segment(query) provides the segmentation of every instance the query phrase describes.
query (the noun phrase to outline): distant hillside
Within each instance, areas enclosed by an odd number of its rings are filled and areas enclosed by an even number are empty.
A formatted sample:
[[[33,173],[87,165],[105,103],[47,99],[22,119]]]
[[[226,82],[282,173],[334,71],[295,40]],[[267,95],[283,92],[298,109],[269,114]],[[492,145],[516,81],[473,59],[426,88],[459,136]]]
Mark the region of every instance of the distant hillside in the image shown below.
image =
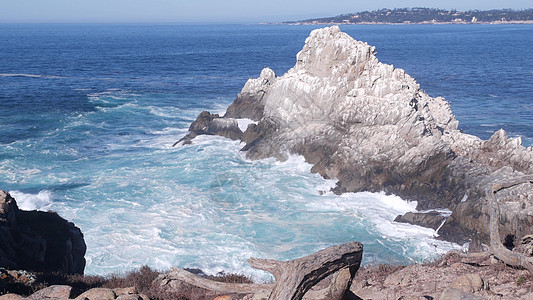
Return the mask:
[[[526,23],[533,22],[533,9],[516,10],[508,9],[491,10],[485,11],[477,10],[473,10],[462,12],[455,10],[449,10],[429,8],[418,8],[383,9],[372,11],[366,11],[339,15],[334,17],[327,17],[323,18],[284,22],[286,24],[365,24],[388,23],[518,23],[522,22]]]

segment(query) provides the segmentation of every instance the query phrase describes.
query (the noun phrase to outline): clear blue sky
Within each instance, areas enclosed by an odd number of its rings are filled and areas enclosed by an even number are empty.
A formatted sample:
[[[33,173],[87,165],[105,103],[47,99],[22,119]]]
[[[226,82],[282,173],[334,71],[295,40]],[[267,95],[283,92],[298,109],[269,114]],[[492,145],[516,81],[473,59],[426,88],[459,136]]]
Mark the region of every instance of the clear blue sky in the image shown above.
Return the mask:
[[[533,7],[533,0],[443,0],[438,2],[426,0],[407,0],[403,1],[383,0],[362,1],[346,0],[0,0],[0,23],[23,22],[124,22],[234,22],[238,23],[259,22],[275,22],[319,17],[334,16],[338,14],[383,8],[422,7],[427,7],[464,10],[473,9],[507,8],[520,9]]]

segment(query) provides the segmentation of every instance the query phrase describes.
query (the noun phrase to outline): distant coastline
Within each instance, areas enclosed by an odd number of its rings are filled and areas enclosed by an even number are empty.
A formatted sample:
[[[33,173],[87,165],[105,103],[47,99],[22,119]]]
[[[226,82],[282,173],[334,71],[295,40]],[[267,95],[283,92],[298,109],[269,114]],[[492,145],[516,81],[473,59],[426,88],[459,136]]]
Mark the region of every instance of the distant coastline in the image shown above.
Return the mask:
[[[478,22],[474,22],[476,23],[470,22],[405,22],[401,23],[383,22],[370,22],[348,23],[340,23],[332,22],[328,23],[308,22],[294,22],[272,23],[262,23],[266,25],[273,24],[296,25],[434,25],[457,24],[499,24],[503,25],[508,24],[533,24],[533,20],[530,21],[512,21]]]
[[[333,17],[328,17],[284,22],[281,24],[294,25],[331,25],[354,24],[369,25],[386,24],[390,25],[413,24],[533,24],[533,9],[515,10],[508,9],[481,11],[482,10],[474,10],[463,12],[455,10],[450,10],[427,8],[403,8],[399,9],[382,9],[370,12],[366,11],[353,13],[343,14]]]

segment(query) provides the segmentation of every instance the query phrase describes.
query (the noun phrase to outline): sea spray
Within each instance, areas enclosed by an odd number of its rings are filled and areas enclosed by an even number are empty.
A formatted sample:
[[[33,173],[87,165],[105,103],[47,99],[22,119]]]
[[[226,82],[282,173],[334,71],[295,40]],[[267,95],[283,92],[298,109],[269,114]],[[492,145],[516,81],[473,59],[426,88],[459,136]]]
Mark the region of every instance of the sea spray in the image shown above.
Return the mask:
[[[23,210],[36,210],[45,211],[52,206],[52,194],[50,191],[46,190],[39,191],[37,194],[29,194],[14,190],[10,192],[11,196],[16,199],[18,207]]]

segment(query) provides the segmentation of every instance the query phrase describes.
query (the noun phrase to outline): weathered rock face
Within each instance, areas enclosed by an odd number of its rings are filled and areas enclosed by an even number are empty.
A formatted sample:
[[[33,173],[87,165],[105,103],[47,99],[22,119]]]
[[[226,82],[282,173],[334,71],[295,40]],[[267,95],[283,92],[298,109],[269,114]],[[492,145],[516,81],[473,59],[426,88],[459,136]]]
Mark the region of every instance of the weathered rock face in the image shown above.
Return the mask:
[[[264,102],[263,100],[266,93],[266,89],[275,82],[276,76],[273,70],[267,67],[261,73],[259,78],[255,79],[250,79],[245,85],[242,91],[228,108],[224,116],[226,118],[247,118],[258,122],[263,116],[264,110]]]
[[[181,142],[184,144],[190,144],[195,137],[199,135],[218,135],[229,138],[235,140],[241,139],[243,133],[240,129],[236,120],[228,118],[220,118],[218,114],[212,114],[207,111],[204,111],[198,115],[197,119],[190,125],[189,129],[189,133],[184,137],[175,143],[174,146]]]
[[[265,68],[258,79],[250,79],[222,119],[247,118],[259,121],[257,125],[250,125],[241,137],[248,158],[255,159],[270,157],[284,160],[289,153],[302,154],[313,166],[312,170],[326,177],[339,179],[335,192],[383,191],[418,201],[418,209],[446,208],[454,212],[441,229],[443,235],[449,240],[464,241],[471,239],[487,240],[488,234],[488,218],[485,194],[487,187],[501,180],[507,180],[523,173],[533,173],[533,149],[522,147],[520,139],[509,139],[502,129],[487,141],[457,131],[458,123],[450,109],[449,103],[442,98],[431,98],[421,90],[416,81],[402,70],[379,62],[375,55],[375,48],[352,38],[335,26],[312,31],[302,50],[298,53],[296,65],[281,77],[276,77],[272,70]],[[533,224],[533,191],[531,186],[522,186],[510,191],[508,199],[502,202],[502,233],[523,236]],[[518,228],[512,222],[522,224]],[[520,209],[515,203],[520,201]]]
[[[72,223],[65,220],[53,212],[25,211],[19,209],[14,198],[4,191],[0,191],[0,266],[10,269],[19,269],[43,272],[59,272],[67,274],[78,273],[82,275],[85,267],[85,259],[86,245],[81,231]]]

